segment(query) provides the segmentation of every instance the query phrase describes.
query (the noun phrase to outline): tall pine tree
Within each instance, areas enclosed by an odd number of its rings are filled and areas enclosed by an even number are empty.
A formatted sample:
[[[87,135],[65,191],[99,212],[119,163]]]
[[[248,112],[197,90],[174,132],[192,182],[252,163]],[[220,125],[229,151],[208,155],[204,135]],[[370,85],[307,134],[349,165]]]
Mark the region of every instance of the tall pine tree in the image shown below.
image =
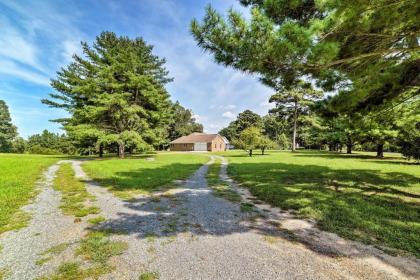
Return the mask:
[[[84,56],[74,55],[72,63],[58,72],[56,79],[52,80],[52,86],[58,92],[50,94],[50,98],[42,101],[51,107],[62,108],[69,112],[71,116],[65,119],[55,120],[61,123],[67,131],[77,135],[85,134],[84,131],[89,130],[94,137],[97,146],[100,150],[107,145],[118,145],[119,156],[123,158],[127,148],[141,150],[157,147],[165,143],[171,115],[171,105],[165,84],[171,81],[164,66],[165,60],[155,56],[152,52],[153,47],[140,38],[131,39],[123,36],[119,37],[111,32],[103,32],[96,39],[92,46],[82,42]]]
[[[0,152],[10,152],[12,148],[12,143],[13,139],[17,136],[17,128],[12,124],[10,115],[8,107],[4,100],[0,100]]]
[[[310,83],[299,81],[294,87],[288,90],[280,91],[274,95],[270,98],[270,102],[274,102],[277,106],[271,110],[272,113],[276,113],[280,118],[284,118],[288,120],[291,124],[292,128],[292,151],[296,151],[296,141],[298,124],[300,117],[308,113],[309,106],[313,104],[315,100],[320,99],[324,94],[320,91],[313,89]]]

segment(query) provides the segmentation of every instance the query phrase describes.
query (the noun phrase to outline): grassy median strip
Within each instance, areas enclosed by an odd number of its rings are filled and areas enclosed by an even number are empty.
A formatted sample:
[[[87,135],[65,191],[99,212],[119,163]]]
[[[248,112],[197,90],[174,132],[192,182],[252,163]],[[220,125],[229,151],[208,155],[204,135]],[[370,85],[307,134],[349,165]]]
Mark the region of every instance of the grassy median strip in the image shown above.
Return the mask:
[[[52,164],[60,159],[59,157],[51,156],[28,155],[14,154],[0,154],[0,234],[5,231],[18,229],[24,227],[30,219],[30,215],[20,210],[21,207],[29,203],[31,199],[37,194],[35,184],[37,179],[41,178],[42,171]]]
[[[218,158],[216,158],[214,163],[213,164],[209,166],[209,169],[206,177],[208,184],[209,187],[213,189],[213,194],[218,197],[220,197],[232,202],[240,202],[241,198],[239,194],[235,191],[231,189],[229,185],[221,180],[219,175],[221,167],[221,160]]]
[[[87,234],[80,242],[75,254],[80,257],[86,262],[82,265],[80,261],[65,262],[59,266],[55,273],[51,275],[38,278],[40,280],[72,280],[95,279],[99,278],[102,275],[112,272],[115,268],[109,265],[109,260],[110,258],[121,254],[129,248],[127,243],[119,241],[112,241],[109,233],[101,231],[94,231]]]
[[[74,177],[74,172],[72,168],[71,164],[62,164],[57,172],[56,177],[54,181],[54,189],[62,193],[62,201],[60,207],[65,215],[71,215],[77,217],[83,217],[89,214],[95,214],[99,213],[100,209],[94,206],[86,206],[87,200],[94,200],[94,196],[90,195],[87,191],[85,186],[83,182],[79,180]]]
[[[188,153],[183,154],[173,153],[163,153],[150,156],[128,158],[123,160],[113,158],[109,159],[88,161],[83,164],[84,169],[92,179],[99,183],[103,186],[109,188],[109,190],[122,199],[129,199],[138,194],[149,194],[154,191],[166,188],[172,188],[174,180],[182,180],[187,178],[192,174],[203,164],[209,160],[208,155]]]

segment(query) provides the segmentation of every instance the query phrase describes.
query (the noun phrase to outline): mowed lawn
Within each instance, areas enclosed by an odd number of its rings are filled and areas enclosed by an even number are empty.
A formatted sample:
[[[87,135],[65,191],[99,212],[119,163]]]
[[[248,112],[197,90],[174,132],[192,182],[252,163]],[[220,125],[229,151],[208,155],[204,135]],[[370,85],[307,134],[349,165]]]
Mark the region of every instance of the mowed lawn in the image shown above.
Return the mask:
[[[376,159],[373,154],[365,153],[350,155],[311,151],[300,151],[295,153],[287,152],[269,152],[266,156],[257,155],[251,158],[243,152],[227,152],[222,154],[230,161],[228,172],[235,179],[250,189],[252,193],[261,199],[271,204],[282,208],[295,210],[299,216],[316,219],[321,229],[333,232],[347,238],[359,240],[369,244],[384,245],[389,248],[398,249],[393,251],[399,253],[410,252],[420,258],[420,166],[405,161],[395,154],[384,159]]]
[[[31,197],[33,197],[35,193],[35,183],[37,179],[39,179],[42,173],[47,167],[60,159],[59,157],[51,156],[32,155],[12,154],[0,154],[0,233],[10,230],[17,229],[26,225],[30,215],[19,210],[22,206],[28,204]]]
[[[122,198],[129,198],[137,194],[148,194],[153,191],[163,188],[170,184],[175,180],[181,180],[187,178],[203,164],[209,160],[208,155],[195,153],[159,153],[157,154],[147,155],[139,157],[134,157],[121,160],[116,158],[109,159],[88,161],[83,164],[84,169],[90,177],[104,186],[109,188],[113,193]]]

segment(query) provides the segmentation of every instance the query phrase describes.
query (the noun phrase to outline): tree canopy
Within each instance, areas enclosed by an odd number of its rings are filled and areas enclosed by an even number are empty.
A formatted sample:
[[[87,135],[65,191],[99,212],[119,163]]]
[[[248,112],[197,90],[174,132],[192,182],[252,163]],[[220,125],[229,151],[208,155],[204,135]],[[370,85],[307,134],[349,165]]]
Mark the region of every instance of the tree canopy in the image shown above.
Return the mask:
[[[238,12],[229,9],[226,19],[209,5],[202,23],[194,19],[191,25],[191,31],[198,45],[213,54],[217,62],[247,72],[258,74],[263,82],[277,90],[290,87],[303,78],[313,79],[326,90],[340,91],[336,98],[335,107],[340,110],[358,110],[369,109],[396,98],[411,98],[419,92],[420,49],[418,42],[420,22],[418,20],[419,2],[415,0],[329,1],[299,0],[295,1],[273,0],[240,0],[243,5],[251,8],[251,17],[248,21]]]
[[[92,46],[82,42],[84,56],[74,55],[72,63],[58,72],[56,79],[53,79],[51,85],[58,92],[50,94],[50,99],[44,99],[42,102],[52,107],[62,108],[70,113],[70,117],[58,120],[66,130],[76,133],[89,129],[98,137],[97,142],[98,146],[117,144],[120,157],[124,157],[125,149],[128,147],[141,150],[153,148],[166,143],[167,133],[171,118],[171,103],[164,85],[172,80],[168,77],[168,72],[164,66],[165,60],[158,57],[152,53],[153,47],[149,45],[141,38],[132,39],[117,35],[111,32],[103,32],[96,39]]]
[[[12,150],[12,146],[13,140],[18,134],[17,133],[17,129],[12,123],[11,117],[10,116],[9,109],[5,101],[1,100],[0,101],[0,152],[8,152]]]
[[[197,123],[195,117],[194,119],[193,112],[189,109],[187,109],[180,105],[178,101],[173,104],[172,108],[173,112],[173,119],[170,125],[169,130],[169,140],[173,140],[186,135],[190,134],[194,132],[203,132],[203,124]]]

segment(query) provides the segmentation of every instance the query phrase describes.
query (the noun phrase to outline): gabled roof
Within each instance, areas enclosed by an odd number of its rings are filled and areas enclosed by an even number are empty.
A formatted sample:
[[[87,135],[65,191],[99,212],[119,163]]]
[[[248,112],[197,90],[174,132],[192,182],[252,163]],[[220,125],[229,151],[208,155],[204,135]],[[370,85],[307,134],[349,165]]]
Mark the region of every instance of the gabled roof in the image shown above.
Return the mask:
[[[183,136],[170,142],[171,144],[182,143],[186,144],[187,143],[209,143],[211,142],[216,138],[221,136],[217,134],[213,134],[197,133],[198,132],[185,136]]]

